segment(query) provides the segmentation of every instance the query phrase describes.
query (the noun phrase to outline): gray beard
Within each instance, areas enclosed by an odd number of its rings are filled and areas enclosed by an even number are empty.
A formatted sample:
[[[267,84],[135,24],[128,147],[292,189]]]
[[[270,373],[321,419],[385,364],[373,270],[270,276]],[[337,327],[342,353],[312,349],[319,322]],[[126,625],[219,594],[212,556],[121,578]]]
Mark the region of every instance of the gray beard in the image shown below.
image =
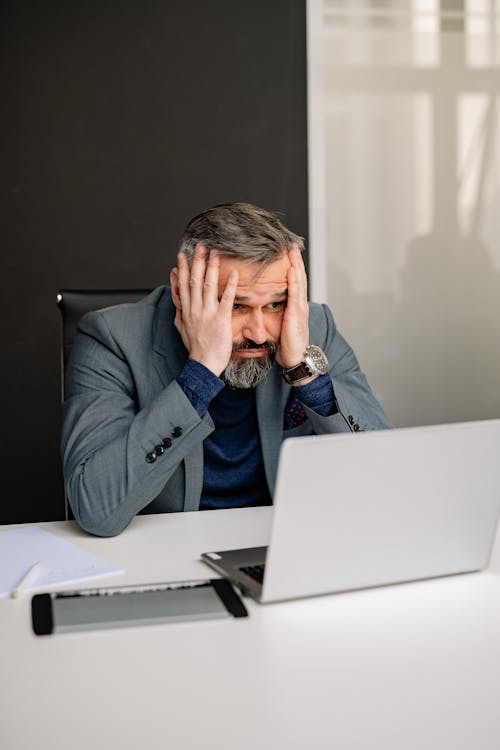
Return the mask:
[[[231,359],[221,376],[226,383],[233,388],[245,389],[254,388],[265,379],[273,364],[275,351],[271,351],[266,353],[263,357],[246,359]]]

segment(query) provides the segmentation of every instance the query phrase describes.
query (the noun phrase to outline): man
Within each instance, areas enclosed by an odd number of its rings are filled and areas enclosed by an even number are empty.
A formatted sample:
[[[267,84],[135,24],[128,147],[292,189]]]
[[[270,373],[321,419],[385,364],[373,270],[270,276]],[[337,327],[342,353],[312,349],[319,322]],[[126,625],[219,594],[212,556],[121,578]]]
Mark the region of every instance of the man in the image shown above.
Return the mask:
[[[149,513],[271,504],[281,441],[290,436],[387,428],[389,424],[359,368],[355,355],[337,331],[327,306],[307,303],[307,280],[301,253],[304,241],[285,227],[276,216],[251,204],[235,203],[217,206],[192,219],[183,235],[177,266],[170,273],[171,288],[161,286],[139,303],[118,306],[87,314],[80,322],[67,374],[62,443],[63,464],[68,496],[77,522],[90,533],[106,537],[121,532],[140,511]]]

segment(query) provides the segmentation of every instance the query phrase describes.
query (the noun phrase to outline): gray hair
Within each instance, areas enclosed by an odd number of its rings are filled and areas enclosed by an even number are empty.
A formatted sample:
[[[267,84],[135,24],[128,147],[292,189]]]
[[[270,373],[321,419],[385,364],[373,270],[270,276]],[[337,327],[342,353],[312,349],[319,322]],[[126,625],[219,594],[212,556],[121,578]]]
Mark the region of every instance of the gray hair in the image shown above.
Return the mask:
[[[251,204],[239,202],[217,205],[194,217],[188,224],[181,239],[180,250],[185,253],[190,262],[196,246],[200,241],[209,249],[216,248],[221,256],[237,257],[251,262],[259,262],[264,267],[280,258],[284,252],[291,249],[293,243],[297,244],[300,251],[304,250],[304,239],[284,226],[276,214]]]

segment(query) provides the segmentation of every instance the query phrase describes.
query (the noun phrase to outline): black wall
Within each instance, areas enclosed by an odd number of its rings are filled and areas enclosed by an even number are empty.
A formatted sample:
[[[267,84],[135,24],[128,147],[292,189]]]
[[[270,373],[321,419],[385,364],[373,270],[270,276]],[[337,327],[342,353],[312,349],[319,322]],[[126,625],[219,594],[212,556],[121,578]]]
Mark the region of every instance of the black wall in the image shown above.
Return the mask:
[[[216,203],[244,199],[284,213],[285,221],[297,232],[307,237],[305,1],[301,0],[189,0],[85,0],[6,1],[0,4],[1,92],[0,96],[2,312],[0,316],[2,391],[2,491],[0,517],[2,523],[60,519],[65,516],[58,448],[60,417],[59,392],[59,322],[55,296],[59,288],[152,287],[166,282],[184,225],[192,215]]]

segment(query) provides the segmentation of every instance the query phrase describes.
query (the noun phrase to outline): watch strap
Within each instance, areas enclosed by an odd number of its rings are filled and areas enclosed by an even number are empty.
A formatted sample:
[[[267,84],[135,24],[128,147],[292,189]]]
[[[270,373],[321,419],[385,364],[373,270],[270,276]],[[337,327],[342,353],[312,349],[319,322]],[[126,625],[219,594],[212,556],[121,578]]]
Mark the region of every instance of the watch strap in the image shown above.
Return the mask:
[[[291,368],[283,369],[282,372],[283,377],[287,383],[294,384],[300,381],[312,376],[312,372],[308,365],[306,361],[303,361]]]

